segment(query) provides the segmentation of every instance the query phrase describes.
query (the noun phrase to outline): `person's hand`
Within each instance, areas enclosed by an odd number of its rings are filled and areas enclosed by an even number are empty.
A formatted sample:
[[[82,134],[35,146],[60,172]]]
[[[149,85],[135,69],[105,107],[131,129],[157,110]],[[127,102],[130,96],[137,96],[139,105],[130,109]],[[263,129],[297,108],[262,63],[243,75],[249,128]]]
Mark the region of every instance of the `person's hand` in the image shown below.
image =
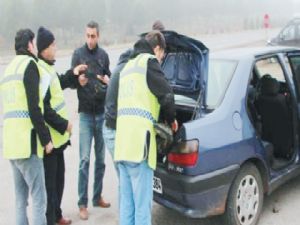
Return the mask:
[[[71,137],[72,131],[73,126],[71,122],[68,122],[67,130],[66,130],[70,135]]]
[[[83,64],[79,64],[81,65],[76,66],[73,70],[74,75],[78,76],[81,72],[86,71],[87,67],[87,65]]]
[[[171,125],[171,129],[174,131],[172,132],[176,132],[178,129],[178,123],[176,119],[175,119],[173,123]]]
[[[54,147],[51,141],[45,146],[45,150],[46,154],[50,154],[52,152]]]
[[[85,86],[88,82],[88,78],[86,78],[85,74],[80,74],[82,75],[79,75],[78,79],[79,83],[81,86]]]
[[[104,75],[100,76],[102,75],[97,75],[97,79],[101,81],[105,84],[107,85],[109,83],[110,79],[108,75]]]

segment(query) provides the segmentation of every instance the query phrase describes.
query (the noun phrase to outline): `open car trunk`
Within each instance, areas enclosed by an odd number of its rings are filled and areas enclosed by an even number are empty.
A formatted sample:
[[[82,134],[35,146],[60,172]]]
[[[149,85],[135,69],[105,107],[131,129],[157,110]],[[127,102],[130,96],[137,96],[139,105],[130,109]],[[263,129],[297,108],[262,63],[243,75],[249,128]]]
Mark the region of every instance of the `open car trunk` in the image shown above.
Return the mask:
[[[171,86],[175,95],[176,113],[176,118],[178,122],[179,129],[173,138],[173,144],[166,147],[158,141],[158,163],[163,163],[166,154],[172,145],[177,143],[177,140],[184,140],[185,136],[185,128],[181,125],[200,116],[201,109],[205,104],[205,94],[208,72],[208,57],[209,51],[207,47],[199,41],[177,33],[172,31],[162,31],[166,40],[166,48],[165,55],[162,66],[166,79]]]
[[[162,68],[169,83],[173,89],[175,96],[175,101],[177,110],[177,120],[180,126],[185,122],[192,120],[199,112],[199,110],[204,103],[204,94],[207,81],[208,65],[208,56],[209,50],[204,44],[196,40],[172,31],[163,31],[167,47],[165,53],[165,57],[162,63]]]

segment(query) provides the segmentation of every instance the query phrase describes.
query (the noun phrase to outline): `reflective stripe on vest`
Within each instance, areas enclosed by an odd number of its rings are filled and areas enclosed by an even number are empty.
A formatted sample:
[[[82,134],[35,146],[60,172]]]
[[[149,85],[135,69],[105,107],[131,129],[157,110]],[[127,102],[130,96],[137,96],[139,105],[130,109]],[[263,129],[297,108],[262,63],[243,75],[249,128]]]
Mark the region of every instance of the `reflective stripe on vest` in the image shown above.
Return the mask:
[[[60,104],[55,107],[54,108],[55,111],[57,112],[61,110],[65,107],[66,107],[66,106],[65,102],[64,102]]]
[[[26,95],[23,80],[25,71],[30,62],[35,60],[31,57],[24,55],[17,55],[7,67],[0,82],[2,100],[3,104],[4,119],[3,124],[3,152],[4,158],[11,159],[29,158],[31,154],[31,133],[33,126],[29,114]],[[43,148],[38,137],[36,136],[37,150],[37,154],[41,159],[43,156]],[[39,106],[43,114],[43,98],[39,98]],[[40,86],[40,95],[42,91]],[[41,76],[39,80],[42,80]]]
[[[151,112],[149,112],[145,110],[137,108],[123,108],[118,111],[118,116],[125,116],[123,115],[131,116],[129,115],[134,116],[141,117],[151,121],[153,124],[156,123],[156,119],[152,116]]]
[[[155,57],[149,54],[141,54],[128,62],[120,74],[118,98],[118,111],[116,135],[116,143],[114,157],[115,161],[121,161],[140,162],[147,159],[150,167],[155,169],[156,165],[156,142],[154,126],[152,125],[158,120],[160,106],[156,98],[148,88],[146,76],[147,70],[148,60]],[[147,140],[149,140],[149,145],[147,145]]]
[[[30,116],[29,117],[29,112],[27,111],[11,111],[4,114],[4,121],[5,119],[9,119],[16,118],[14,119],[21,118],[29,118]]]
[[[59,79],[55,70],[54,67],[48,64],[44,61],[40,59],[38,63],[39,69],[41,74],[49,80],[50,84],[50,96],[51,94],[50,102],[51,108],[55,110],[58,115],[67,120],[68,120],[67,110],[66,105],[64,101],[64,97],[62,89],[60,84]],[[55,148],[58,148],[64,144],[69,140],[70,135],[67,131],[63,135],[54,129],[49,125],[48,125],[50,132],[52,142]]]

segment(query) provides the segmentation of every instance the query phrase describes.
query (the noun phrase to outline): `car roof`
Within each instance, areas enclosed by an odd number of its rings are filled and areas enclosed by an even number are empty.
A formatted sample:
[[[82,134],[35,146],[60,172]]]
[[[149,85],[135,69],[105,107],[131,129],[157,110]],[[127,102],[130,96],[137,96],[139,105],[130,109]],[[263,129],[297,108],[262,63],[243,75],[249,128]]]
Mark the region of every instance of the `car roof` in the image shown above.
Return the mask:
[[[257,57],[265,55],[273,54],[283,52],[287,52],[300,51],[300,49],[298,48],[292,47],[272,46],[266,46],[264,47],[257,47],[241,48],[237,48],[229,49],[218,51],[211,53],[211,59],[219,59],[236,60],[240,60],[244,58],[250,58]]]
[[[300,15],[296,15],[295,17],[288,22],[288,24],[295,23],[300,23]]]

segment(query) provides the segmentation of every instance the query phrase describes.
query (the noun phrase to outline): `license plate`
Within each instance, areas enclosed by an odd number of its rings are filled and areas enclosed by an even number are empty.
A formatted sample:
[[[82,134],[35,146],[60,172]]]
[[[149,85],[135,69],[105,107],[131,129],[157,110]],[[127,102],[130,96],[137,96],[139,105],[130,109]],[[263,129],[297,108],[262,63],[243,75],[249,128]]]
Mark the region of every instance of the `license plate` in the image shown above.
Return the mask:
[[[162,186],[161,179],[156,177],[153,177],[153,191],[157,192],[158,193],[162,194],[163,191]]]

